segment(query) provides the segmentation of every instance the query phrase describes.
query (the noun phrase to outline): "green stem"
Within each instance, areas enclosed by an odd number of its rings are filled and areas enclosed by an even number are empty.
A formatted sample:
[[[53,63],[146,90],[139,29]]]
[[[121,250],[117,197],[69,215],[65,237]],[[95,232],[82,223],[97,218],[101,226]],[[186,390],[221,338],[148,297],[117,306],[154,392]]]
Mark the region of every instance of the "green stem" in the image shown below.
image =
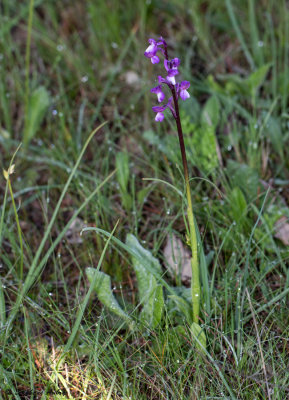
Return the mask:
[[[18,216],[17,209],[14,198],[12,187],[9,175],[7,180],[8,182],[8,187],[9,189],[12,202],[13,209],[14,211],[17,228],[19,240],[20,248],[20,264],[18,270],[18,276],[20,285],[22,285],[23,275],[23,247],[22,232]]]
[[[199,320],[200,298],[200,282],[199,273],[198,252],[198,248],[196,230],[195,221],[193,211],[192,200],[191,195],[187,160],[185,147],[182,130],[181,121],[179,113],[178,101],[175,89],[174,87],[171,89],[173,97],[175,109],[175,117],[177,128],[179,140],[180,147],[182,156],[186,189],[186,193],[188,206],[187,211],[189,227],[190,235],[190,240],[192,255],[191,261],[192,277],[191,287],[193,308],[193,321],[197,324]]]
[[[25,117],[24,126],[24,135],[23,139],[24,145],[27,145],[29,140],[28,135],[27,127],[28,121],[29,103],[30,93],[30,81],[29,77],[30,71],[30,62],[31,40],[31,36],[33,19],[34,5],[34,0],[30,0],[29,5],[28,25],[27,30],[26,52],[25,57],[25,106],[24,119]]]

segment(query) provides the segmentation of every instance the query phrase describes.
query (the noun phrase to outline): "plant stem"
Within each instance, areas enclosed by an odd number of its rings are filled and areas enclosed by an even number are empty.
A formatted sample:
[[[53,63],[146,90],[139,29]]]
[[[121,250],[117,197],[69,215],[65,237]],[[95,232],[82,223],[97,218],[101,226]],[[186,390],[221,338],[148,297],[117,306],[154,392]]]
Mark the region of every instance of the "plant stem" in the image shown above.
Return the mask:
[[[14,211],[17,228],[19,238],[20,250],[20,264],[18,270],[18,275],[19,283],[20,287],[22,285],[23,277],[23,247],[22,232],[21,228],[17,211],[17,208],[15,203],[14,196],[10,179],[9,174],[8,176],[8,186],[12,202],[13,209]]]
[[[177,94],[174,85],[169,85],[173,97],[175,112],[174,119],[175,117],[177,128],[179,141],[183,164],[187,199],[188,206],[187,211],[190,235],[190,240],[192,255],[191,262],[192,276],[191,287],[193,310],[193,322],[199,324],[200,294],[200,284],[198,256],[198,247],[194,215],[193,211],[191,194],[186,153],[179,110]],[[168,55],[167,47],[164,42],[164,55],[167,61],[169,60]]]
[[[30,69],[30,59],[31,41],[32,25],[33,21],[34,5],[34,0],[30,0],[29,5],[28,25],[27,30],[26,52],[25,57],[25,106],[24,119],[25,117],[24,124],[24,135],[23,139],[24,145],[27,145],[29,140],[27,128],[28,120],[29,105],[30,91],[30,81],[29,77]]]
[[[198,251],[198,247],[197,240],[195,223],[193,211],[191,194],[186,153],[179,111],[177,95],[174,87],[171,88],[175,109],[175,117],[177,128],[179,141],[183,164],[187,199],[188,206],[187,210],[189,227],[190,235],[190,241],[192,253],[191,263],[192,275],[191,290],[192,294],[193,312],[193,321],[197,324],[199,320],[200,298],[200,281],[199,274]]]

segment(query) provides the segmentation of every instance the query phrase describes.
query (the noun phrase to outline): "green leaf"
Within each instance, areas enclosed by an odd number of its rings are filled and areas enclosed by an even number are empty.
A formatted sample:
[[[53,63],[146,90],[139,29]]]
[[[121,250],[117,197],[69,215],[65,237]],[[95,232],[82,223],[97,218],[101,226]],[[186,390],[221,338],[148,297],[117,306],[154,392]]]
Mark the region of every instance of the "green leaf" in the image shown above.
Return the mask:
[[[248,90],[249,89],[251,94],[254,94],[261,85],[262,85],[271,66],[271,64],[270,63],[262,66],[256,70],[245,80],[244,84],[248,86]]]
[[[150,295],[143,308],[140,315],[140,320],[144,322],[150,326],[153,330],[161,321],[162,316],[164,307],[164,303],[163,288],[161,285],[156,285],[152,291],[151,289]]]
[[[258,189],[259,182],[259,178],[258,173],[256,170],[245,164],[242,164],[232,160],[228,160],[227,167],[227,174],[229,178],[232,187],[239,187],[250,201],[256,198]]]
[[[138,285],[139,297],[140,303],[144,306],[140,316],[141,320],[149,324],[154,327],[159,323],[162,315],[164,303],[163,296],[163,290],[162,286],[157,284],[157,277],[161,277],[161,267],[159,262],[156,258],[152,256],[151,252],[142,247],[135,236],[131,234],[128,234],[126,240],[127,246],[132,250],[131,255],[133,265],[136,275]],[[136,256],[132,256],[133,252]]]
[[[200,105],[198,101],[192,94],[189,101],[182,102],[180,113],[181,115],[181,121],[185,115],[190,117],[190,121],[193,123],[200,123],[201,109]]]
[[[218,99],[217,96],[211,96],[207,101],[204,107],[203,108],[201,116],[201,124],[206,126],[207,125],[212,126],[215,130],[219,122],[220,116],[220,104]]]
[[[45,87],[41,86],[35,90],[32,94],[30,98],[28,109],[28,114],[25,129],[23,141],[27,144],[35,135],[41,124],[50,102],[49,94]]]
[[[143,269],[148,272],[150,272],[154,275],[158,277],[159,276],[160,277],[162,273],[161,265],[160,264],[158,260],[152,255],[150,251],[145,249],[139,242],[137,238],[132,234],[128,234],[126,237],[126,245],[135,253],[138,258],[132,257],[135,262],[139,264],[140,264],[139,260],[142,260],[141,267]]]
[[[243,220],[247,213],[247,203],[243,193],[239,187],[235,187],[232,191],[229,196],[230,206],[230,211],[234,221],[238,223],[242,220]]]
[[[116,166],[117,170],[116,173],[118,182],[122,191],[127,191],[129,180],[129,157],[127,152],[118,152],[116,155]]]
[[[268,120],[264,129],[264,132],[267,138],[269,138],[271,142],[274,149],[282,159],[283,161],[284,157],[284,142],[281,127],[280,120],[271,116],[270,116]]]
[[[92,282],[96,273],[97,277],[96,283],[94,289],[96,292],[99,299],[109,310],[125,320],[131,324],[133,322],[131,317],[126,313],[122,309],[115,298],[112,292],[111,285],[111,280],[110,276],[102,272],[90,267],[86,268],[86,274],[90,283]]]
[[[178,137],[173,135],[167,135],[163,138],[161,138],[151,130],[149,130],[144,132],[143,137],[146,141],[147,140],[150,145],[156,146],[159,151],[165,154],[172,163],[178,163],[180,159],[180,154],[178,141]],[[175,150],[177,149],[178,151]]]
[[[186,135],[185,140],[186,147],[190,150],[188,153],[192,163],[198,167],[202,171],[206,174],[211,173],[216,169],[219,164],[217,152],[217,146],[214,127],[207,124],[200,126],[194,126],[193,124],[189,124],[185,118],[183,122],[184,131]]]
[[[132,198],[129,192],[129,178],[130,174],[129,167],[129,157],[127,152],[118,152],[116,155],[116,166],[117,170],[116,172],[117,178],[120,188],[122,204],[126,210],[130,210],[132,205]]]
[[[172,300],[174,300],[173,301],[178,309],[185,317],[188,323],[191,324],[193,320],[192,311],[192,304],[188,303],[185,299],[177,295],[169,295],[168,298]]]
[[[205,333],[201,327],[201,326],[194,322],[193,322],[190,327],[191,333],[193,340],[196,340],[197,338],[198,342],[196,341],[196,347],[202,350],[204,349],[202,348],[206,348],[206,338]],[[199,342],[201,343],[199,345],[198,341]]]

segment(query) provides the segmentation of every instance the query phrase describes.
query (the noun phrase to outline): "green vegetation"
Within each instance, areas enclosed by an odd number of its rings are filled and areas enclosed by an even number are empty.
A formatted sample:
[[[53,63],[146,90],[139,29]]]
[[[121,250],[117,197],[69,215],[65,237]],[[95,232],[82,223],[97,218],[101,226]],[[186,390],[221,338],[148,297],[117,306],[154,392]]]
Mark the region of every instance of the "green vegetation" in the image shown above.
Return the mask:
[[[284,399],[288,397],[289,333],[289,145],[289,11],[285,1],[222,0],[140,0],[30,1],[3,0],[0,5],[0,142],[1,166],[5,171],[0,180],[1,205],[0,230],[0,399],[217,399]],[[143,55],[149,37],[165,36],[172,53],[182,60],[181,77],[191,82],[190,99],[180,104],[191,182],[194,211],[199,231],[202,296],[200,316],[201,334],[192,330],[190,278],[185,276],[188,248],[186,238],[184,187],[180,154],[174,121],[169,118],[161,124],[155,123],[150,90],[156,73]]]

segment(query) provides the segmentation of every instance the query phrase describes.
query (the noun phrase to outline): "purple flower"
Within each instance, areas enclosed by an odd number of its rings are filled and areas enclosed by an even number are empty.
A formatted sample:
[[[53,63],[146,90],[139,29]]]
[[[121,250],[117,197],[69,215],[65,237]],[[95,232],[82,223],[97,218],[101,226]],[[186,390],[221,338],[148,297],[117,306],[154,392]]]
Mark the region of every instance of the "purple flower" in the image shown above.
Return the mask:
[[[162,90],[162,87],[163,86],[159,85],[156,87],[151,89],[151,92],[156,94],[159,102],[161,102],[165,99],[165,95]]]
[[[190,86],[190,82],[186,81],[182,81],[178,86],[177,91],[182,100],[185,100],[189,98],[190,96],[190,95],[186,89],[188,89]]]
[[[159,103],[163,102],[165,98],[165,94],[163,91],[163,84],[167,85],[172,95],[168,100],[167,104],[153,107],[151,108],[156,114],[155,121],[160,122],[164,120],[164,112],[168,107],[175,119],[179,118],[176,113],[177,103],[180,97],[183,100],[189,99],[190,95],[187,90],[190,86],[190,82],[186,81],[183,81],[177,84],[175,76],[179,74],[178,68],[180,64],[180,59],[178,58],[168,59],[167,43],[161,36],[157,41],[153,39],[148,39],[149,45],[144,54],[148,58],[150,58],[153,64],[159,63],[160,59],[157,55],[158,50],[164,55],[164,65],[167,75],[164,79],[160,74],[158,77],[158,86],[151,89],[151,92],[156,94]]]
[[[172,105],[171,104],[173,99],[174,98],[170,97],[167,104],[163,106],[158,106],[152,107],[152,110],[157,113],[155,119],[155,121],[160,122],[162,122],[164,118],[164,114],[162,113],[167,109],[165,108],[170,108],[170,109],[174,114],[174,110]]]
[[[170,61],[165,59],[164,62],[165,69],[166,69],[168,73],[167,77],[167,81],[174,85],[176,84],[175,77],[179,72],[178,69],[179,64],[180,66],[180,60],[179,58],[175,58],[171,60]]]
[[[156,64],[159,63],[160,59],[159,58],[156,54],[158,50],[160,50],[159,46],[158,48],[158,43],[153,39],[149,39],[148,41],[150,44],[146,50],[144,54],[146,57],[151,59],[152,64]]]

